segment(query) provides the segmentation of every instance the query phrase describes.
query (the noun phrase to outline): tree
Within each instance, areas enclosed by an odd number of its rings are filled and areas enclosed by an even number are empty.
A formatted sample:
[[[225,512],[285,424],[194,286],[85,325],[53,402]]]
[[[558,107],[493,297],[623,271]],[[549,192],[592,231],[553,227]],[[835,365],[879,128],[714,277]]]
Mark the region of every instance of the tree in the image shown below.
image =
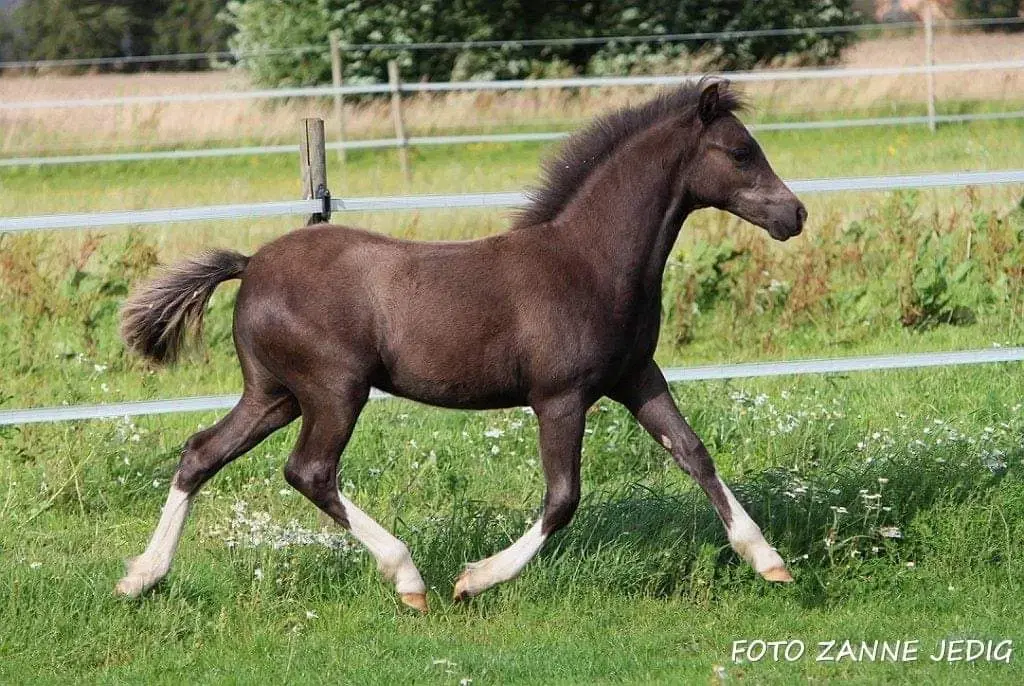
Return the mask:
[[[115,0],[108,2],[93,0],[25,0],[11,15],[6,31],[11,37],[8,41],[0,28],[0,39],[10,47],[5,50],[8,59],[44,60],[74,58],[110,57],[185,52],[203,52],[224,50],[230,28],[217,19],[228,0]],[[189,64],[166,62],[138,65],[150,68],[176,68],[204,66],[204,60]]]
[[[15,51],[20,58],[33,60],[101,57],[121,54],[126,42],[130,37],[131,15],[127,8],[115,5],[104,5],[86,0],[29,0],[14,11],[13,16],[16,26]]]
[[[150,50],[154,54],[189,53],[200,53],[219,52],[227,49],[227,41],[231,31],[229,26],[217,18],[226,5],[227,0],[171,0],[167,8],[155,21]],[[196,62],[193,66],[201,66],[204,62]],[[179,69],[187,65],[178,63]]]

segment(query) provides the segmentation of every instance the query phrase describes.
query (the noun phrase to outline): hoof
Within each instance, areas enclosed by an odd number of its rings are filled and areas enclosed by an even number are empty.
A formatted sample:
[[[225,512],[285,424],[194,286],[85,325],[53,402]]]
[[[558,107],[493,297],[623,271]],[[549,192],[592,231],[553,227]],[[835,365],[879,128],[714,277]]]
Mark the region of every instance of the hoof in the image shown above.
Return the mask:
[[[135,598],[141,595],[147,589],[141,580],[125,576],[115,585],[114,595],[127,598]]]
[[[470,589],[469,578],[469,571],[467,570],[462,573],[457,580],[454,588],[453,597],[453,602],[462,602],[467,600],[476,594]]]
[[[762,577],[767,581],[776,582],[789,583],[794,581],[794,579],[785,567],[779,566],[767,570],[761,573]]]
[[[426,614],[428,611],[428,605],[425,593],[402,593],[400,597],[403,604],[417,611],[422,614]]]

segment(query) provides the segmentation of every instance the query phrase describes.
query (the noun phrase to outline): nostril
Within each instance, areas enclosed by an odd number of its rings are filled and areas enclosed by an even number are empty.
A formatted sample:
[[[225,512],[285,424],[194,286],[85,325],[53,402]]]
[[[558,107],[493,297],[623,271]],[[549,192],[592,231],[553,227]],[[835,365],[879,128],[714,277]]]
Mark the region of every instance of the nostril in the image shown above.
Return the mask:
[[[798,224],[802,226],[805,222],[808,215],[805,207],[802,204],[797,207],[797,216]]]

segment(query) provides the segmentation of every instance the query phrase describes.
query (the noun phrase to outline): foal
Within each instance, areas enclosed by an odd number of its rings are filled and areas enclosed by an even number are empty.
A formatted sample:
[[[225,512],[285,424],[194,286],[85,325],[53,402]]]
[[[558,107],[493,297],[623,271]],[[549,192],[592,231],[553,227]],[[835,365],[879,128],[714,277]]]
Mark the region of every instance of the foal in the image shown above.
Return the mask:
[[[726,82],[705,79],[600,119],[570,141],[546,167],[545,181],[506,233],[468,242],[408,242],[352,228],[320,225],[288,233],[248,257],[224,249],[184,262],[135,292],[124,305],[122,332],[128,347],[157,363],[174,362],[190,328],[199,329],[209,297],[220,281],[242,279],[234,315],[234,340],[245,385],[240,401],[222,420],[188,439],[157,527],[145,552],[130,562],[115,591],[137,597],[167,574],[193,497],[219,469],[301,415],[301,432],[283,471],[288,482],[367,547],[406,605],[426,612],[426,588],[407,547],[338,491],[338,462],[372,388],[440,407],[480,409],[530,405],[538,418],[541,457],[546,484],[542,515],[520,539],[494,556],[468,565],[455,584],[455,599],[464,599],[517,576],[550,535],[570,522],[580,499],[580,453],[587,408],[604,395],[624,405],[705,491],[724,524],[732,547],[768,581],[791,581],[783,561],[717,474],[706,448],[679,413],[653,356],[659,333],[662,272],[685,217],[697,208],[714,207],[729,211],[784,240],[801,233],[806,209],[773,171],[759,147],[735,115],[741,104]]]

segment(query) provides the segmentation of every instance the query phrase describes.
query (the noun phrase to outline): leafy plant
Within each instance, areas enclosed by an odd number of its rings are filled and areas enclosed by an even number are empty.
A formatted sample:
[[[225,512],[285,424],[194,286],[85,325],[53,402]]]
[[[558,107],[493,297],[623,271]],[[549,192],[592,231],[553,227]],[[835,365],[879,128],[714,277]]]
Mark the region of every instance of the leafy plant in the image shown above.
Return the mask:
[[[924,233],[919,240],[907,279],[901,286],[900,300],[901,310],[901,323],[906,327],[925,329],[943,323],[968,323],[973,320],[973,312],[959,301],[959,289],[965,284],[974,266],[972,260],[966,259],[951,267],[951,256],[948,241],[941,241],[932,233]]]
[[[735,248],[732,243],[711,244],[698,242],[682,263],[670,263],[666,273],[663,291],[663,308],[666,312],[666,321],[678,345],[692,341],[694,321],[704,312],[710,312],[719,300],[728,296],[734,284],[734,278],[730,266],[745,253]]]

